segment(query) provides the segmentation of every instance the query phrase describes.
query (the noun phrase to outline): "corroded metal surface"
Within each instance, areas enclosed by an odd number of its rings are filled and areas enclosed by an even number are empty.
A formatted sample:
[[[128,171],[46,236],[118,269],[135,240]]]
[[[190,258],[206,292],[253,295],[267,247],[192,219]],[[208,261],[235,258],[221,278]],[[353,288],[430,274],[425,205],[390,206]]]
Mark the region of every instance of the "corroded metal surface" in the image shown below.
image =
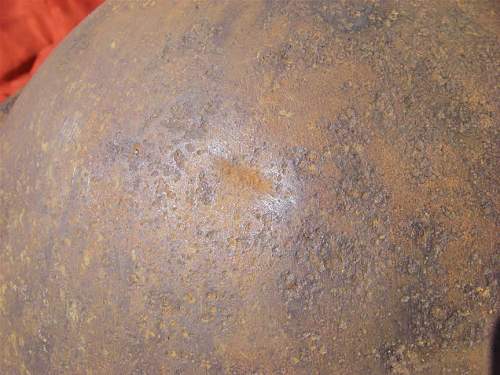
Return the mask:
[[[485,374],[488,367],[489,335],[498,310],[497,186],[499,21],[496,1],[419,0],[287,1],[114,1],[107,2],[65,41],[20,96],[0,132],[0,370],[1,374]]]

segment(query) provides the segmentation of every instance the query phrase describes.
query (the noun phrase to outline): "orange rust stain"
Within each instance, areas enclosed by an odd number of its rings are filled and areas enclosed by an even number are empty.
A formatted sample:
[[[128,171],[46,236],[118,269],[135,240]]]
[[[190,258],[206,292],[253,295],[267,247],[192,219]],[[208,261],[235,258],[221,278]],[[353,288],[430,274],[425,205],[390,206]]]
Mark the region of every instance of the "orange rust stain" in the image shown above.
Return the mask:
[[[272,183],[262,175],[258,169],[232,163],[224,159],[216,161],[216,166],[220,173],[223,181],[227,187],[241,191],[253,192],[261,194],[272,193]]]

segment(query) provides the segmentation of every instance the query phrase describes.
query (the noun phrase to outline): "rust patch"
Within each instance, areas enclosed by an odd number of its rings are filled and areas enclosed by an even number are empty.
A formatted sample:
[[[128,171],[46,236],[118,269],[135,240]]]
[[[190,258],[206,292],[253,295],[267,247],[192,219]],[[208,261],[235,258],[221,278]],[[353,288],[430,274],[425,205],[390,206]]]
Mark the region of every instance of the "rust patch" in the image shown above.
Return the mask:
[[[216,165],[221,175],[222,181],[230,188],[242,193],[247,192],[253,192],[259,194],[270,194],[272,191],[272,184],[270,180],[264,177],[258,169],[236,164],[223,159],[216,160]]]

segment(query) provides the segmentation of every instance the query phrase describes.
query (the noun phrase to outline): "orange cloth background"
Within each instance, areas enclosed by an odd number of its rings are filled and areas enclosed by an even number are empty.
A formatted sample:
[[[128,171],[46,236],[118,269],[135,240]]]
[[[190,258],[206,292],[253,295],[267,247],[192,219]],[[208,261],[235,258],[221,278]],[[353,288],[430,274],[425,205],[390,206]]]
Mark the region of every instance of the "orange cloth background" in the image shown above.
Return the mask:
[[[105,0],[0,0],[0,101],[15,93],[25,84],[51,51],[81,20]]]

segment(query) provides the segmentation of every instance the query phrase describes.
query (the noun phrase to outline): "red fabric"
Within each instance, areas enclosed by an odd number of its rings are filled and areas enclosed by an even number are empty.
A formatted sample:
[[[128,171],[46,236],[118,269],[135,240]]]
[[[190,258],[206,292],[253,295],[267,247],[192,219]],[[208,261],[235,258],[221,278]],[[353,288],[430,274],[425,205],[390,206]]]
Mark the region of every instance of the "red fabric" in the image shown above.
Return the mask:
[[[89,13],[104,0],[0,0],[0,101],[13,94],[25,84],[55,46]]]

